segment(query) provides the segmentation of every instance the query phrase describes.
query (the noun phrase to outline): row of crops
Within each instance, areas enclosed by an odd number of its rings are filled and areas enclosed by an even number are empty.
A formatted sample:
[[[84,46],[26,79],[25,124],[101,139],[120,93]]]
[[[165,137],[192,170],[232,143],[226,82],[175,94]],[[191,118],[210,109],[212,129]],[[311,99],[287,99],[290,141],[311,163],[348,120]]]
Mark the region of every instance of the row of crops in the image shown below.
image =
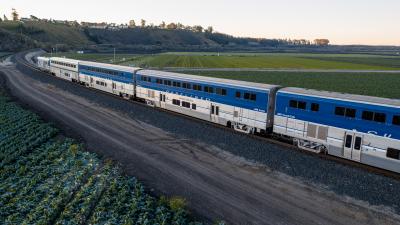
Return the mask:
[[[101,160],[94,154],[86,152],[74,140],[65,138],[59,135],[56,129],[50,125],[44,123],[33,113],[23,109],[0,93],[0,197],[0,220],[2,224],[153,224],[163,225],[168,224],[199,224],[196,222],[192,222],[184,208],[171,205],[171,201],[158,199],[146,194],[143,187],[135,178],[124,176],[118,167],[111,162]]]

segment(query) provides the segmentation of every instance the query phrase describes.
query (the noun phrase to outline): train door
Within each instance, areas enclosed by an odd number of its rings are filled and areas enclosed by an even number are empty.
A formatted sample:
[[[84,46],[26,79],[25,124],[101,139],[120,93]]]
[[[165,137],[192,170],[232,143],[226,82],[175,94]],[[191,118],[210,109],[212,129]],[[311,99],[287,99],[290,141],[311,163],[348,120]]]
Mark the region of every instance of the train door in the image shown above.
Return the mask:
[[[360,162],[361,158],[362,137],[362,135],[354,132],[353,132],[346,132],[345,136],[344,147],[344,151],[343,155],[345,158]]]
[[[217,123],[219,122],[219,106],[215,105],[216,104],[211,103],[211,108],[210,113],[211,117],[211,121]]]
[[[160,92],[159,97],[160,106],[161,108],[165,108],[166,106],[166,95],[164,93]]]
[[[112,93],[117,94],[117,86],[115,82],[112,82]]]
[[[90,77],[90,87],[93,87],[93,79],[94,78]]]
[[[240,108],[239,111],[239,115],[238,116],[239,118],[239,122],[242,122],[243,118],[243,108]]]

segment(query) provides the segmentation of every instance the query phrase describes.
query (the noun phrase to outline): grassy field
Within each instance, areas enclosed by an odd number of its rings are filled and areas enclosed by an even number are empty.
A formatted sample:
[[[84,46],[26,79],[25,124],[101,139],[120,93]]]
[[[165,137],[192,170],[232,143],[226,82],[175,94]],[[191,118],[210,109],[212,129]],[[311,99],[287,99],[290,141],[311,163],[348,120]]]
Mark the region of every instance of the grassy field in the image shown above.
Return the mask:
[[[146,193],[143,186],[134,178],[123,175],[121,170],[109,161],[103,161],[96,155],[85,151],[81,144],[59,135],[58,131],[50,125],[44,123],[34,114],[22,108],[0,93],[0,199],[0,220],[2,224],[162,224],[171,224],[178,225],[191,224],[184,208],[185,200],[181,198],[154,198]]]
[[[223,78],[241,80],[262,83],[275,84],[284,86],[308,88],[313,89],[331,91],[348,93],[365,95],[400,99],[400,90],[399,86],[400,82],[400,73],[390,74],[392,73],[337,73],[293,72],[238,72],[234,71],[230,72],[222,71],[188,71],[187,74],[193,74]]]
[[[294,54],[286,53],[278,54],[232,53],[225,53],[221,54],[213,53],[167,53],[151,55],[135,55],[129,54],[121,55],[117,55],[115,62],[112,54],[85,54],[63,53],[58,55],[70,58],[120,64],[132,66],[160,68],[172,67],[187,68],[261,68],[284,69],[314,69],[359,70],[393,70],[400,69],[400,57],[396,56],[365,55],[357,54]]]
[[[400,56],[391,56],[356,54],[314,54],[266,53],[221,53],[219,56],[215,53],[163,53],[165,54],[147,55],[117,55],[115,63],[120,64],[133,66],[161,68],[170,67],[191,68],[195,67],[206,68],[269,68],[280,69],[284,68],[299,69],[335,69],[358,70],[400,70]],[[185,73],[257,82],[315,89],[383,97],[394,98],[400,98],[400,90],[397,85],[400,84],[400,72],[392,74],[371,72],[367,73],[346,72],[326,72],[322,73],[312,72],[249,72],[243,71],[239,72],[233,71],[188,71]],[[112,63],[114,57],[109,54],[72,54],[63,54],[67,57],[78,59]]]

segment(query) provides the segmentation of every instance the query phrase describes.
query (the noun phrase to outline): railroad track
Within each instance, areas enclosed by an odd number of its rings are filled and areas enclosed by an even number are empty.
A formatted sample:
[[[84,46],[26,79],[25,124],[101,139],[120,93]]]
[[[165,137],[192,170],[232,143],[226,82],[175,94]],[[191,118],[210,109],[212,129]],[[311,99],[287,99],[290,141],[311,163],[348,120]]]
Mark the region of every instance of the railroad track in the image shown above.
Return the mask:
[[[340,164],[357,168],[365,170],[372,173],[392,178],[400,181],[400,174],[382,169],[359,163],[334,156],[329,155],[325,154],[318,154],[308,151],[300,149],[288,140],[272,135],[260,136],[262,135],[251,135],[239,133],[228,127],[206,121],[185,115],[159,108],[153,108],[163,112],[172,115],[183,117],[188,119],[213,126],[218,128],[223,129],[227,132],[235,133],[235,135],[242,135],[252,139],[280,146],[291,151],[297,151],[311,156],[320,158],[322,160],[333,161]],[[24,57],[25,53],[19,53],[13,57],[17,64],[29,69],[39,72],[42,75],[50,76],[49,75],[30,63],[26,61]],[[110,94],[106,92],[92,88],[90,88],[91,90],[102,94],[106,94],[111,97],[121,100],[128,101],[132,103],[148,107],[144,102],[138,101],[134,101],[122,98],[118,96]],[[52,77],[68,83],[72,83],[63,79],[53,76]]]

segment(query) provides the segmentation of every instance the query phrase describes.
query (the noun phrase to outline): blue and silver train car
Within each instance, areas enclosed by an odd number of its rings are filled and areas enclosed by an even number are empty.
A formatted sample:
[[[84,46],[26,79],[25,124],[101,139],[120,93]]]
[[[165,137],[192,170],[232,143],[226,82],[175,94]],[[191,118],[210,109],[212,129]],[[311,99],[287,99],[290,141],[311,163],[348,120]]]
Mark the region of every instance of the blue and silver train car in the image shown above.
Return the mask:
[[[340,157],[396,172],[400,172],[400,100],[336,93],[303,89],[299,88],[282,88],[277,93],[276,108],[274,119],[274,133],[293,138],[296,144],[301,148],[314,151],[327,151],[328,154]]]
[[[64,58],[52,57],[50,59],[50,72],[57,77],[70,81],[77,82],[79,78],[78,66],[79,62],[78,60]]]
[[[256,132],[263,133],[272,130],[273,122],[273,107],[275,103],[275,94],[279,86],[214,78],[182,74],[149,70],[141,70],[136,73],[136,97],[143,99],[150,105],[173,111],[233,128],[239,131],[247,133],[252,133]]]
[[[100,63],[81,61],[79,64],[79,82],[87,86],[127,98],[133,98],[135,95],[135,84],[134,75],[138,68],[123,66],[113,65]]]

